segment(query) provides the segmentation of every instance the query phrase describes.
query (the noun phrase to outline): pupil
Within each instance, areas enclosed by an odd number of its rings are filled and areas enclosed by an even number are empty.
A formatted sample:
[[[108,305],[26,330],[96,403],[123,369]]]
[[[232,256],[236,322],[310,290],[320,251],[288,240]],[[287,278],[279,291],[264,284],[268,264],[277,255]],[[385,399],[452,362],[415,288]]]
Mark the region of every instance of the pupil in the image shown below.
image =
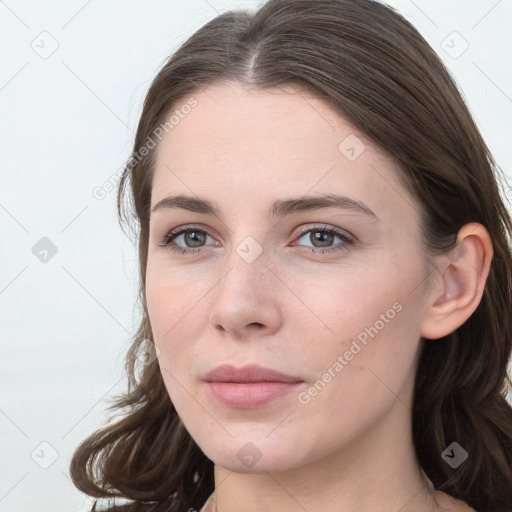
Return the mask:
[[[332,242],[331,237],[335,236],[334,235],[330,233],[322,232],[314,232],[314,241],[318,241],[324,243],[326,244],[324,245],[329,245],[329,242]]]
[[[330,233],[322,232],[317,231],[312,233],[312,241],[319,242],[324,245],[328,246],[331,241],[332,243],[332,238],[334,235]],[[191,241],[191,246],[193,247],[200,246],[202,242],[203,233],[193,231],[189,233],[189,241]]]
[[[190,237],[190,240],[192,240],[192,246],[194,247],[198,245],[193,245],[197,243],[199,245],[201,244],[201,240],[200,239],[203,235],[202,233],[198,233],[198,232],[193,231],[189,233]],[[199,240],[196,239],[199,237]],[[192,239],[195,238],[195,240]]]

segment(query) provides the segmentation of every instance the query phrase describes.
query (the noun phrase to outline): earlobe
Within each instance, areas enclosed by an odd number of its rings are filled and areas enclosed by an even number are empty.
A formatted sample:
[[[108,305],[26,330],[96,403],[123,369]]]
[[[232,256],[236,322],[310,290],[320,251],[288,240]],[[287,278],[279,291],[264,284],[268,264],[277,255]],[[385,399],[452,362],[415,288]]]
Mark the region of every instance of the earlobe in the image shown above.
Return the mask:
[[[436,284],[428,293],[421,331],[421,336],[428,339],[437,339],[445,336],[453,332],[467,320],[477,308],[481,300],[488,275],[493,254],[493,249],[489,234],[484,226],[478,223],[468,223],[459,230],[457,245],[452,252],[443,258],[433,279],[437,279]]]

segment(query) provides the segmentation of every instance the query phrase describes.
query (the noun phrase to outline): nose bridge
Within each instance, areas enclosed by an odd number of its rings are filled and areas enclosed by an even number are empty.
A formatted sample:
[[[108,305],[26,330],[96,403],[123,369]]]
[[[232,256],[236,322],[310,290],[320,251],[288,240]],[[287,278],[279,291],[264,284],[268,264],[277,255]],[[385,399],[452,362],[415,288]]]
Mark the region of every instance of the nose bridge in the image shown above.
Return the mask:
[[[268,278],[269,271],[268,266],[268,255],[264,250],[263,246],[252,236],[247,236],[231,248],[230,254],[226,256],[226,263],[224,267],[223,277],[219,283],[219,293],[223,289],[230,289],[231,293],[253,295],[258,293],[259,284],[265,284],[263,281]]]
[[[241,332],[247,326],[251,324],[260,324],[272,330],[276,328],[280,316],[277,299],[275,295],[275,286],[271,285],[274,277],[268,266],[269,260],[268,255],[258,241],[253,236],[247,236],[231,247],[230,252],[226,257],[225,263],[222,267],[222,275],[217,284],[214,298],[211,308],[210,321],[215,327],[222,326],[226,331]]]

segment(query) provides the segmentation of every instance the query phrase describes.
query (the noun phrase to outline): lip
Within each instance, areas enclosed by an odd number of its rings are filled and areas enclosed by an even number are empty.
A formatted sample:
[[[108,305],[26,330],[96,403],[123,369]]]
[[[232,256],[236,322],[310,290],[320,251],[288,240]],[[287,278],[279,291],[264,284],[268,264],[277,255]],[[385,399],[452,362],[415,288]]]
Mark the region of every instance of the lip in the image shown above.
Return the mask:
[[[239,368],[229,365],[221,365],[203,377],[209,394],[212,398],[222,405],[240,409],[254,409],[262,406],[293,391],[304,382],[298,377],[288,375],[278,371],[256,365],[250,365]]]
[[[220,404],[228,407],[240,409],[254,409],[262,406],[297,389],[302,383],[275,382],[241,383],[215,382],[206,382],[206,386],[210,396]]]
[[[228,364],[224,364],[217,367],[204,376],[203,380],[207,382],[253,383],[270,382],[293,383],[303,382],[301,378],[294,376],[288,375],[278,371],[252,364],[239,368],[233,366]]]

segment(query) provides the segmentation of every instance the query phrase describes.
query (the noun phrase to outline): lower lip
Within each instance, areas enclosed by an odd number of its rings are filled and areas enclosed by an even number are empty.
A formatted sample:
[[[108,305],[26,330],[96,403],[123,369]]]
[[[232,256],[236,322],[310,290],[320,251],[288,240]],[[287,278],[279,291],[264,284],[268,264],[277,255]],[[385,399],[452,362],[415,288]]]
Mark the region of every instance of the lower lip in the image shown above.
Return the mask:
[[[266,404],[297,389],[301,382],[290,383],[280,382],[235,383],[215,382],[207,382],[207,388],[211,396],[223,405],[235,408],[246,409],[253,409]]]

